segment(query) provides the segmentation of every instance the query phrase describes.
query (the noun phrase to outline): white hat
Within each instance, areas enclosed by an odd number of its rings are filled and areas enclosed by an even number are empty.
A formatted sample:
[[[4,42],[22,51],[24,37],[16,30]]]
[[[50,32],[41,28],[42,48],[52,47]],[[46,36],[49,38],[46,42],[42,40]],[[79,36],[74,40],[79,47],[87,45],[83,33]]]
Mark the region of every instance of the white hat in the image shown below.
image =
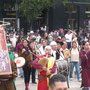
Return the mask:
[[[54,41],[53,41],[49,44],[52,45],[56,45],[58,44]]]
[[[45,47],[45,51],[47,49],[51,49],[52,50],[51,46],[49,45],[48,45]]]
[[[30,34],[35,33],[32,31],[30,31]]]

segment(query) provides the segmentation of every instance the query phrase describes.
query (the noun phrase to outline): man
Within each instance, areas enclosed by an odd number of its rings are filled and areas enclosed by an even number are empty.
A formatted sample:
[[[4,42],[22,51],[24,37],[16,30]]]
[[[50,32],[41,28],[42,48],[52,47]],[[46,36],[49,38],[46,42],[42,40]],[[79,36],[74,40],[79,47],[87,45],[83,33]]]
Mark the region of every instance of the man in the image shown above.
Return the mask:
[[[58,74],[54,75],[50,80],[49,83],[50,87],[49,90],[67,90],[68,86],[67,85],[67,81],[65,77],[66,76],[64,76],[60,74]]]
[[[45,49],[45,55],[42,55],[35,59],[37,60],[34,60],[33,65],[33,67],[37,69],[38,71],[38,75],[39,73],[38,77],[39,75],[38,80],[39,80],[38,85],[38,89],[36,90],[48,90],[48,81],[52,74],[55,73],[56,69],[56,65],[55,58],[51,56],[51,50],[52,50],[50,46],[46,46]],[[41,65],[40,62],[39,64],[40,60],[42,60],[42,61]],[[46,62],[47,59],[47,64]],[[45,60],[45,58],[46,58],[46,59]],[[43,64],[42,65],[42,63],[43,63]],[[45,63],[46,63],[46,64],[45,65]]]
[[[69,30],[66,34],[65,36],[68,47],[69,50],[71,48],[71,44],[73,35],[73,31]]]
[[[17,39],[15,35],[16,34],[10,33],[10,40],[12,43],[14,49],[16,46]]]
[[[52,54],[55,59],[56,59],[56,55],[57,47],[57,43],[54,41],[53,40],[50,44],[50,45],[52,48]]]
[[[84,42],[83,45],[84,45],[84,49],[80,52],[80,57],[82,70],[81,75],[82,73],[82,87],[87,88],[89,90],[90,90],[90,52],[89,43],[88,42]]]

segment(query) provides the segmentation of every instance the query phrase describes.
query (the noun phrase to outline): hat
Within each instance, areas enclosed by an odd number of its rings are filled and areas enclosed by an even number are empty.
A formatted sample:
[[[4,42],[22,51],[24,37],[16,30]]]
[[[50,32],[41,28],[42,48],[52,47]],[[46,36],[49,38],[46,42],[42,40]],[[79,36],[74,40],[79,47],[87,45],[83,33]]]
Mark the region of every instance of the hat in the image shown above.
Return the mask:
[[[30,34],[35,33],[32,31],[30,31]]]
[[[52,45],[56,45],[58,44],[54,41],[53,41],[49,44]]]
[[[45,51],[47,49],[51,49],[52,50],[51,46],[49,45],[48,45],[45,47]]]

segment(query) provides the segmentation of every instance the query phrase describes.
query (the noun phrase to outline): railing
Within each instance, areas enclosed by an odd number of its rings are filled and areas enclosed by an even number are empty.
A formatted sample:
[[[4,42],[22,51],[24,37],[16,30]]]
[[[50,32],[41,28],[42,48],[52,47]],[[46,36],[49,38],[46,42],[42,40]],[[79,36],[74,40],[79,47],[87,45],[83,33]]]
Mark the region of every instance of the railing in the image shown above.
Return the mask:
[[[1,21],[0,20],[0,25],[5,25],[3,26],[10,25],[10,23],[9,22]]]

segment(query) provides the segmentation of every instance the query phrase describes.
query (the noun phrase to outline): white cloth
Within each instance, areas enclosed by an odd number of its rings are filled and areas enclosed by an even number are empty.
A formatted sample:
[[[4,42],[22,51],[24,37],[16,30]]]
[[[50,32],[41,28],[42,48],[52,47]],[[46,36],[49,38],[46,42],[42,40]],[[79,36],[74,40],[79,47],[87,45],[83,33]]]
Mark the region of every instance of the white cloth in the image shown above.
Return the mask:
[[[71,53],[71,62],[79,62],[79,52],[77,48],[75,49],[72,48]]]
[[[39,36],[36,37],[38,44],[41,38],[40,34]]]
[[[39,49],[40,51],[40,55],[45,55],[45,50],[42,45]]]
[[[10,42],[11,41],[13,46],[15,47],[16,45],[16,41],[17,41],[16,37],[12,37],[14,38],[10,38]]]
[[[60,50],[60,55],[59,60],[64,60],[65,59],[63,54]]]
[[[72,40],[73,33],[72,35],[72,33],[70,34],[66,34],[65,37],[67,39],[66,42],[71,42]]]

